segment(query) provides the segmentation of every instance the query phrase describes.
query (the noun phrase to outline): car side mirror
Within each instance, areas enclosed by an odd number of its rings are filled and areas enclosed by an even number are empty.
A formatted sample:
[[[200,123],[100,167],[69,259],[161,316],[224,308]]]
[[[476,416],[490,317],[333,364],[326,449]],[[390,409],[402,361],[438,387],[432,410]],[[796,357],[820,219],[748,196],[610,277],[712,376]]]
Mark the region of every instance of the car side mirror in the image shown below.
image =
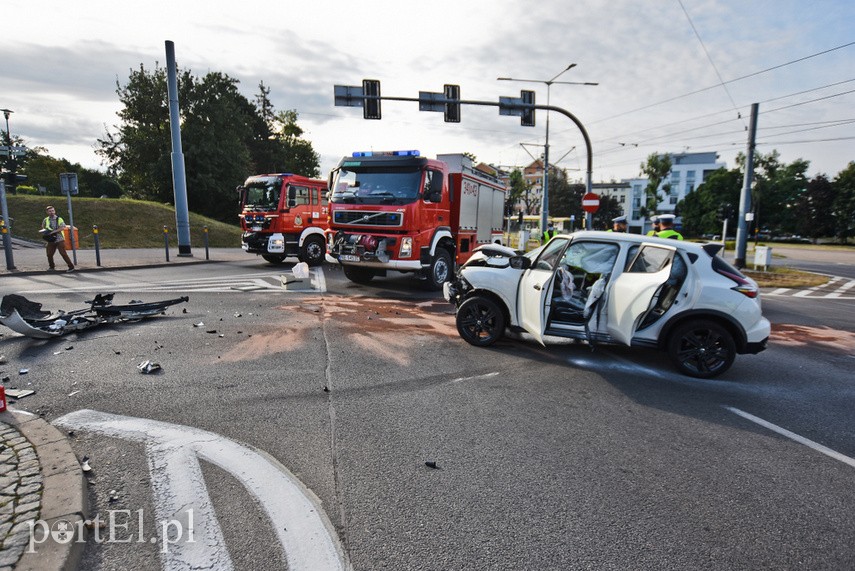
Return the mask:
[[[288,197],[287,204],[288,208],[296,207],[296,189],[289,186],[288,191]]]
[[[525,270],[531,268],[531,258],[524,256],[514,256],[509,259],[509,264],[512,268],[520,270]]]

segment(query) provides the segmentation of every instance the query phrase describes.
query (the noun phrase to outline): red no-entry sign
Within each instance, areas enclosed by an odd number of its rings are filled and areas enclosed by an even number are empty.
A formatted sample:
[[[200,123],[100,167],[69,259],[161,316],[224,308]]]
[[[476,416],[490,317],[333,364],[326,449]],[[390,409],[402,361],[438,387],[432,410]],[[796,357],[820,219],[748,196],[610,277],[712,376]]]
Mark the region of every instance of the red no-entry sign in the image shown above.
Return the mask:
[[[598,195],[594,193],[586,193],[583,197],[582,204],[582,208],[585,212],[590,213],[595,213],[598,209],[600,204],[600,200]]]

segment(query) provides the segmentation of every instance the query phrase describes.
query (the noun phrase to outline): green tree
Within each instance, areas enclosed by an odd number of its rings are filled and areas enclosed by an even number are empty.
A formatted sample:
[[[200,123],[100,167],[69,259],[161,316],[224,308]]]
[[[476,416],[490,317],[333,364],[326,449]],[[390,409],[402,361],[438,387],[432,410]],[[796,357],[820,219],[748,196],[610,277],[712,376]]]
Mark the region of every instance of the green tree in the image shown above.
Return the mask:
[[[509,186],[506,198],[506,203],[505,212],[512,213],[518,202],[520,202],[526,190],[527,186],[523,177],[522,172],[518,169],[514,169],[509,176]]]
[[[849,163],[847,167],[836,176],[832,183],[835,194],[833,209],[836,226],[835,234],[841,243],[846,243],[849,237],[855,234],[855,161]]]
[[[615,197],[608,195],[600,195],[600,204],[597,212],[592,215],[592,230],[605,230],[612,229],[613,225],[612,220],[622,214],[622,205]]]
[[[722,168],[708,175],[704,182],[695,190],[687,195],[677,206],[681,216],[684,234],[690,236],[699,236],[705,234],[716,234],[722,231],[722,222],[718,217],[720,210],[723,206],[730,205],[733,213],[738,208],[740,192],[744,175],[739,169],[727,170]],[[729,223],[735,222],[735,216],[731,215]],[[730,231],[735,231],[734,227],[730,226]]]
[[[774,149],[770,154],[756,153],[755,158],[754,186],[752,190],[751,209],[755,213],[754,226],[769,227],[774,233],[785,234],[797,233],[799,224],[799,206],[807,187],[806,172],[810,163],[800,158],[789,164],[780,163],[780,154]],[[745,157],[740,153],[736,162],[745,170]]]
[[[240,93],[237,80],[218,72],[210,72],[200,78],[188,71],[179,71],[178,92],[189,209],[230,223],[236,220],[237,204],[234,188],[251,175],[263,172],[294,172],[311,176],[319,176],[319,158],[308,141],[301,138],[302,130],[297,124],[297,111],[276,112],[269,98],[270,91],[261,83],[254,104]],[[148,71],[142,64],[138,70],[132,70],[126,84],[117,83],[117,91],[122,107],[118,114],[120,122],[100,140],[98,151],[128,197],[167,202],[174,200],[166,70],[158,66]]]
[[[571,183],[569,182],[566,170],[551,167],[549,179],[549,215],[555,217],[564,217],[575,216],[578,221],[582,214],[581,206],[582,198],[584,194],[584,185]]]
[[[646,162],[640,165],[641,173],[648,178],[648,184],[645,190],[646,201],[644,205],[641,209],[641,214],[646,217],[655,213],[660,202],[664,200],[664,196],[659,192],[660,185],[667,179],[672,167],[672,162],[669,155],[661,155],[657,153],[649,155]],[[662,186],[662,190],[666,193],[670,190],[670,183],[666,183]]]
[[[797,207],[797,230],[799,234],[809,237],[816,243],[819,237],[834,236],[836,228],[834,210],[835,191],[831,183],[825,175],[819,174],[808,182],[806,189]]]

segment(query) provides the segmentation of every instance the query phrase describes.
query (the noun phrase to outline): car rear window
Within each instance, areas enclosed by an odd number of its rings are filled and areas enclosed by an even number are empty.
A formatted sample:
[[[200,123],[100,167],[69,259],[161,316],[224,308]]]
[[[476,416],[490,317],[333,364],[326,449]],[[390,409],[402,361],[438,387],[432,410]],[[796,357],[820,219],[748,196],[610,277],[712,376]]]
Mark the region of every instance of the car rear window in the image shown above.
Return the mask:
[[[723,272],[732,274],[741,277],[739,278],[747,279],[747,277],[743,274],[736,268],[719,256],[714,256],[712,259],[712,266],[715,271],[719,273]]]

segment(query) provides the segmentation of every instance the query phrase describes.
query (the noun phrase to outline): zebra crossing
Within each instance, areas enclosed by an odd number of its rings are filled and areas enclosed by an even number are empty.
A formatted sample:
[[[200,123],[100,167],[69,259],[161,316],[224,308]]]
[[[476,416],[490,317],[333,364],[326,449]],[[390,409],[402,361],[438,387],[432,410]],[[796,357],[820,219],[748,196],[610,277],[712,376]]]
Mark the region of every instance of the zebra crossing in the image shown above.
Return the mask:
[[[299,280],[294,278],[290,271],[279,274],[271,274],[270,272],[247,274],[239,276],[226,276],[157,281],[140,281],[112,284],[108,286],[109,292],[122,293],[154,292],[199,293],[241,293],[261,291],[287,293],[307,292],[316,293],[326,293],[326,281],[322,267],[310,268],[308,278]],[[41,288],[16,292],[20,294],[79,292],[102,292],[106,287],[102,284],[55,288]]]
[[[806,288],[778,288],[770,290],[763,290],[763,296],[785,296],[807,298],[841,299],[844,300],[855,299],[855,280],[837,276],[832,276],[827,283],[817,286]]]

